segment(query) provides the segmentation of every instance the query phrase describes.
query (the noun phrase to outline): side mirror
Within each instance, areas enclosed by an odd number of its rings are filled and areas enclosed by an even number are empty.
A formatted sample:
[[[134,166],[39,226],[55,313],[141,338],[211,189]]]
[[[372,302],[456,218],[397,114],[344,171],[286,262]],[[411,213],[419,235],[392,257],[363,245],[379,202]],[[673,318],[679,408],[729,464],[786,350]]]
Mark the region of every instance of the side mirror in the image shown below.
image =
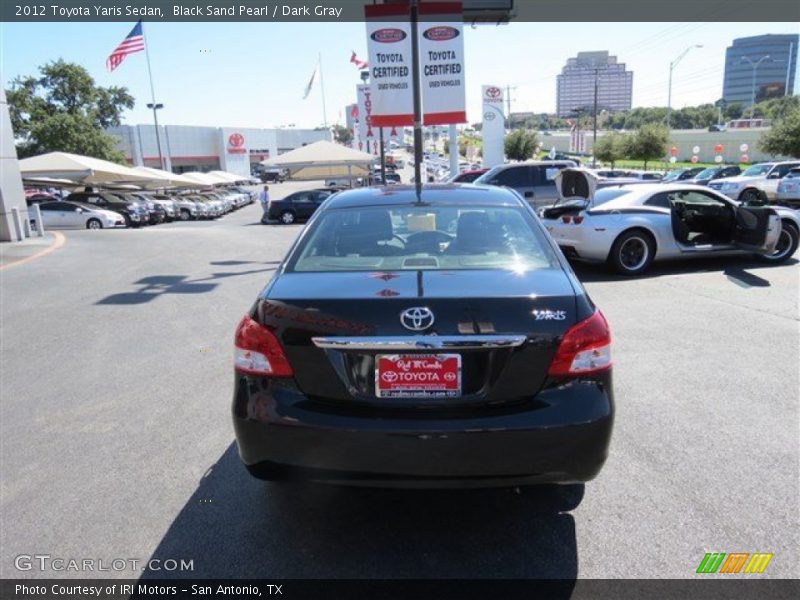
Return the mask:
[[[773,172],[768,175],[768,179],[780,179],[781,177],[780,173],[778,172]]]
[[[524,192],[524,197],[527,198],[533,198],[534,196],[534,192],[532,191],[528,191]]]

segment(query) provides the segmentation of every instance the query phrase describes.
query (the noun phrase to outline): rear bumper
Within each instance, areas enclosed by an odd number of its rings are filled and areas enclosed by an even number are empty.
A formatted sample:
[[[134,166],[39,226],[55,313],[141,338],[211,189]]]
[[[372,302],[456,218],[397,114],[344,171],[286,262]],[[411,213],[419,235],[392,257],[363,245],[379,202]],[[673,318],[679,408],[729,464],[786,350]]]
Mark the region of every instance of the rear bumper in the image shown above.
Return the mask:
[[[578,380],[542,391],[534,397],[507,406],[451,409],[447,412],[385,411],[316,401],[301,394],[292,381],[236,376],[233,410],[234,427],[241,458],[254,475],[266,469],[282,478],[299,478],[351,484],[403,487],[457,487],[517,485],[531,483],[572,483],[589,481],[597,475],[606,459],[612,431],[614,407],[610,373],[596,380]]]

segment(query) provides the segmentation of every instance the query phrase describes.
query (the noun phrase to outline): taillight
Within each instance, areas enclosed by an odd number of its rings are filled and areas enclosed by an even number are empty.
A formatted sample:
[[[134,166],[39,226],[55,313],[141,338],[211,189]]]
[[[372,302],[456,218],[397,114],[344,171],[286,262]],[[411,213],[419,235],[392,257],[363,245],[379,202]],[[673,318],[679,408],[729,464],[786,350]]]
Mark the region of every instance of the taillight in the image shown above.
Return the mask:
[[[575,224],[581,224],[585,217],[581,215],[569,216],[571,215],[564,215],[561,220],[563,224],[568,224],[571,222]]]
[[[567,224],[569,224],[571,221],[571,216],[567,215],[563,215],[565,216],[562,216],[562,223]]]
[[[234,365],[236,372],[244,374],[278,377],[291,377],[293,372],[288,360],[276,336],[269,330],[248,316],[244,316],[240,322],[235,332]]]
[[[573,223],[576,224],[581,224],[584,219],[584,217],[580,215],[577,215],[573,217]]]
[[[548,375],[561,377],[594,374],[610,369],[611,365],[611,355],[610,351],[611,337],[607,321],[600,311],[596,310],[590,317],[572,326],[564,335],[549,368]]]

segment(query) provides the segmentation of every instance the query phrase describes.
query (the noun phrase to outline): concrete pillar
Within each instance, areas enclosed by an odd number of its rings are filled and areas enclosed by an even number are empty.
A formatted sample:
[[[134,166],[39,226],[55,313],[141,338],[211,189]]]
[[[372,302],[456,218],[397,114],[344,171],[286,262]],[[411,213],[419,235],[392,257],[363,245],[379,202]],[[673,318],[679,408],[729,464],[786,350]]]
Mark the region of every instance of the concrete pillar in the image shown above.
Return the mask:
[[[22,230],[17,234],[17,227],[12,214],[12,207],[25,212],[26,206],[23,187],[20,174],[17,156],[4,87],[4,83],[0,80],[0,241],[20,241],[22,237]]]

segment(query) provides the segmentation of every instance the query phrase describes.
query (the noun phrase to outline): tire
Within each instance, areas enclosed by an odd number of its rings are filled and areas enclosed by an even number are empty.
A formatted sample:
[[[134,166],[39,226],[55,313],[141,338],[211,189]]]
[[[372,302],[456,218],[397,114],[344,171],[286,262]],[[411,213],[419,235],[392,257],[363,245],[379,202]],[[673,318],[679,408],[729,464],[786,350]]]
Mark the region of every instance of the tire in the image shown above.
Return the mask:
[[[782,228],[776,251],[770,255],[757,255],[757,259],[770,264],[779,264],[787,260],[794,255],[800,242],[800,232],[797,227],[784,219],[782,222]]]
[[[281,223],[288,225],[295,223],[296,218],[293,212],[289,211],[285,211],[281,213],[280,218]]]
[[[624,232],[615,240],[609,255],[609,262],[617,273],[628,276],[634,276],[643,273],[649,266],[655,256],[655,243],[650,233],[641,229],[633,229]]]
[[[184,208],[182,208],[181,210],[180,208],[179,219],[182,221],[189,221],[191,218],[191,214],[189,210]]]
[[[739,201],[743,204],[749,205],[760,204],[762,199],[757,189],[745,189],[739,196]]]
[[[87,221],[86,226],[87,229],[95,230],[102,229],[103,225],[101,221],[95,218],[91,218]]]

